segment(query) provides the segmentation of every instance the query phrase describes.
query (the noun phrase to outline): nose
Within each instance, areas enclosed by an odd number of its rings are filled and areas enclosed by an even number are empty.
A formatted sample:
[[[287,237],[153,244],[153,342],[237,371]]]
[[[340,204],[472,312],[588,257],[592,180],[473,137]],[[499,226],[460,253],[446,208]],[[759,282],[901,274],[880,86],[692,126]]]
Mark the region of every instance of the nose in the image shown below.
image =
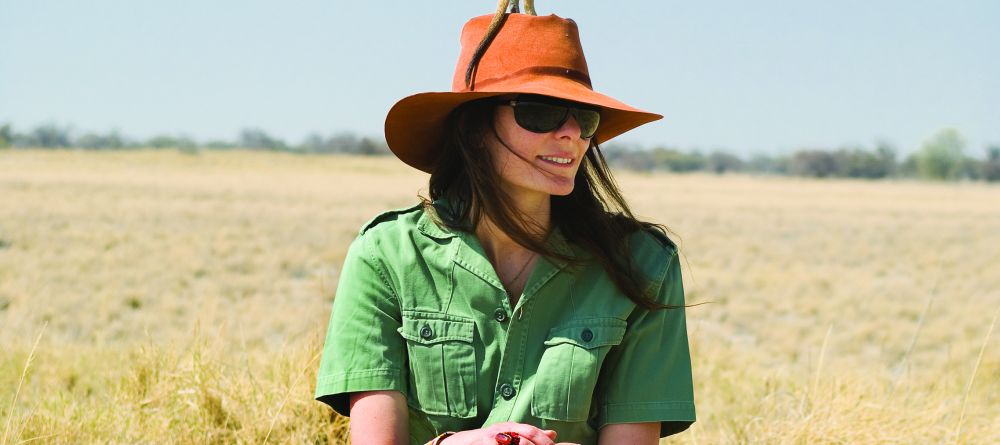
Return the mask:
[[[561,139],[566,138],[571,140],[576,139],[580,139],[581,131],[579,124],[571,113],[561,127],[555,130],[555,136]]]

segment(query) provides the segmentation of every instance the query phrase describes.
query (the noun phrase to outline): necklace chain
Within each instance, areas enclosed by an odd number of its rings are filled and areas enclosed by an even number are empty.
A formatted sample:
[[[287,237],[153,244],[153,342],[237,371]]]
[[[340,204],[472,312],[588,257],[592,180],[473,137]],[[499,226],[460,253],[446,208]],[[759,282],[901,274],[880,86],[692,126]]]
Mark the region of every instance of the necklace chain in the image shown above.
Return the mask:
[[[533,260],[535,256],[534,251],[524,263],[518,272],[511,280],[512,283],[516,283],[517,281],[526,269],[529,263]],[[504,284],[501,278],[501,284],[506,292],[510,295],[510,291],[507,286]],[[498,262],[493,264],[495,271],[496,269],[499,279],[499,269],[497,266]]]

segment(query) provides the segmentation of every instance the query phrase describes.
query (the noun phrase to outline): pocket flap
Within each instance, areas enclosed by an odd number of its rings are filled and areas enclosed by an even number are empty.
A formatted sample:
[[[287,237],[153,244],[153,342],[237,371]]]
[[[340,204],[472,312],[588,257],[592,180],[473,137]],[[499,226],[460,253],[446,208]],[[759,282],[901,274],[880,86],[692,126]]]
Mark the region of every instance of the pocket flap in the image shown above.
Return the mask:
[[[589,349],[606,346],[620,345],[627,327],[627,322],[617,318],[589,318],[574,320],[551,329],[548,334],[548,339],[543,343],[548,346],[566,343]]]
[[[452,315],[424,312],[414,312],[404,311],[403,316],[403,325],[397,329],[401,336],[410,341],[423,344],[433,344],[448,341],[460,341],[471,344],[474,337],[474,320]]]

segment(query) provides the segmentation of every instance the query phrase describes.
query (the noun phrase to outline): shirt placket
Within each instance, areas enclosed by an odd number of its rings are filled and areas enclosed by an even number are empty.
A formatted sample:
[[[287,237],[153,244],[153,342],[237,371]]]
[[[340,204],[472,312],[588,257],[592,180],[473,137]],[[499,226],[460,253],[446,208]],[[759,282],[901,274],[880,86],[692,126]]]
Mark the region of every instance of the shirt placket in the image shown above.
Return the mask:
[[[493,267],[485,257],[482,247],[472,235],[463,234],[464,247],[456,253],[455,260],[464,268],[493,286],[497,291],[499,306],[494,315],[494,321],[507,325],[505,330],[501,325],[500,331],[506,331],[497,377],[494,386],[492,407],[485,424],[509,421],[519,395],[523,378],[524,365],[533,313],[531,309],[535,296],[551,278],[557,274],[565,265],[560,263],[554,263],[545,258],[541,258],[532,272],[516,305],[511,308],[509,295],[502,285]]]
[[[494,393],[494,403],[486,424],[490,424],[512,420],[510,419],[522,386],[524,368],[532,318],[535,313],[531,310],[534,300],[533,296],[555,275],[561,270],[561,266],[542,259],[530,277],[526,287],[508,318],[507,338],[505,343]],[[505,298],[507,306],[509,308],[509,298]]]

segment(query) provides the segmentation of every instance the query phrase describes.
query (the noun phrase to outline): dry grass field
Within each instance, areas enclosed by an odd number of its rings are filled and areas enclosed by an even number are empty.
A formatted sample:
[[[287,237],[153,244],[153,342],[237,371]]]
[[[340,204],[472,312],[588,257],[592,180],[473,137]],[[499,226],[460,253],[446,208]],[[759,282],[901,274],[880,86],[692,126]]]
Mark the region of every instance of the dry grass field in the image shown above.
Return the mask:
[[[84,152],[0,151],[0,443],[346,443],[346,422],[311,398],[318,355],[343,255],[361,224],[382,210],[412,205],[427,179],[393,159],[240,152],[184,154],[171,151],[103,153]],[[1000,185],[946,184],[626,173],[618,178],[639,215],[666,224],[680,236],[688,302],[712,302],[688,309],[699,421],[688,431],[663,443],[719,443],[1000,443],[1000,327],[993,328],[1000,306]]]

